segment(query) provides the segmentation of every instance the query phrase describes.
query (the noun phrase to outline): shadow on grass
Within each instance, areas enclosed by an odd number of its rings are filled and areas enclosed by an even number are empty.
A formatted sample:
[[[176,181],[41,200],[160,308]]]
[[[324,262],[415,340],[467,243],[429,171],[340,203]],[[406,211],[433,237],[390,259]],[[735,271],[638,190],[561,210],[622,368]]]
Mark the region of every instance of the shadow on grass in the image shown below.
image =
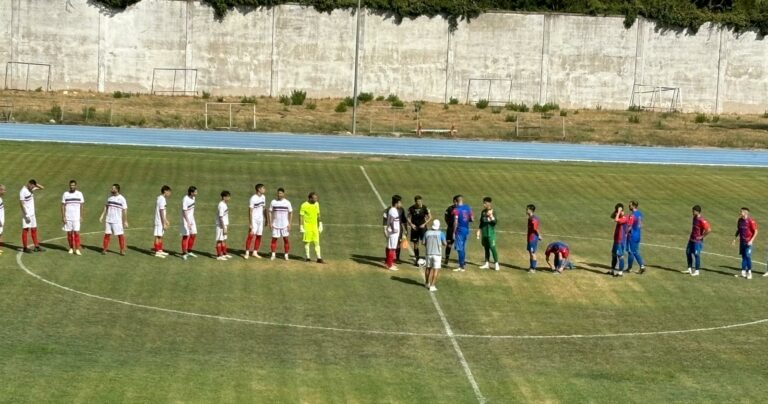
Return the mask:
[[[424,283],[410,278],[406,278],[397,276],[391,276],[390,279],[396,281],[410,285],[416,285],[414,286],[424,287]]]
[[[49,243],[40,243],[40,246],[46,249],[51,250],[68,251],[68,248],[61,245]]]
[[[741,271],[741,268],[736,267],[732,266],[721,265],[720,268],[732,270],[737,271]]]
[[[0,248],[5,248],[9,250],[17,251],[21,250],[21,246],[5,242],[1,242],[3,243],[0,243]]]
[[[612,268],[608,265],[596,263],[587,263],[584,262],[580,263],[576,263],[578,269],[582,269],[586,271],[601,275],[610,275],[610,271]],[[600,270],[605,269],[606,271]]]
[[[515,269],[516,270],[523,271],[527,272],[529,268],[525,268],[520,266],[508,264],[500,263],[500,267],[503,268]]]
[[[102,249],[102,247],[100,246],[96,246],[83,244],[80,246],[82,246],[84,250],[89,250],[95,252],[101,253]]]
[[[130,250],[137,252],[141,254],[153,256],[155,254],[154,251],[135,246],[128,246],[127,249]]]
[[[715,273],[727,276],[732,276],[735,274],[732,272],[728,272],[714,269],[701,267],[700,270],[703,271],[708,272]]]
[[[648,265],[647,268],[648,270],[653,269],[658,269],[670,272],[676,273],[680,273],[684,272],[682,270],[673,268],[656,265]]]
[[[383,268],[383,261],[384,261],[383,257],[365,255],[353,254],[349,257],[355,262],[361,264],[375,267],[380,269]]]

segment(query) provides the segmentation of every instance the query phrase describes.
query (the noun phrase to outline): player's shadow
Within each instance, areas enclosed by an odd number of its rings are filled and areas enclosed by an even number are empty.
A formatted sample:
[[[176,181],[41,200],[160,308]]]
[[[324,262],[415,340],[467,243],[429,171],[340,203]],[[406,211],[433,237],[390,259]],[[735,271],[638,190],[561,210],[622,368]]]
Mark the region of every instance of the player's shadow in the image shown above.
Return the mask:
[[[19,251],[22,249],[21,246],[5,242],[1,242],[3,243],[0,243],[0,248],[2,248],[14,251]]]
[[[68,251],[68,248],[61,245],[50,243],[40,243],[40,246],[46,249],[51,250]]]
[[[501,263],[499,264],[501,268],[505,268],[517,270],[522,271],[528,272],[528,268],[525,268],[520,266],[508,264]]]
[[[192,252],[197,255],[204,257],[215,259],[216,257],[216,255],[212,253],[198,250],[190,250],[190,252]]]
[[[95,252],[101,253],[102,251],[102,247],[100,246],[87,245],[83,244],[84,245],[80,245],[84,248],[82,249],[89,250]]]
[[[734,272],[727,272],[725,271],[702,267],[702,268],[699,269],[702,271],[715,273],[727,276],[733,276],[734,274]]]
[[[607,265],[598,263],[578,263],[577,265],[578,269],[580,269],[597,274],[604,275],[610,275],[611,267]],[[602,269],[607,271],[600,270]]]
[[[151,250],[135,246],[128,246],[127,249],[130,250],[146,255],[154,256],[155,252]],[[165,251],[169,253],[171,252],[167,251]]]
[[[356,254],[352,254],[350,257],[354,262],[365,265],[372,266],[378,268],[382,268],[384,259],[383,257],[364,255]]]
[[[732,266],[721,265],[719,267],[724,269],[737,271],[741,271],[741,268],[736,267]]]
[[[424,283],[410,278],[401,277],[397,276],[391,276],[390,278],[391,280],[396,281],[410,285],[416,285],[414,286],[424,287]]]
[[[668,267],[657,265],[648,265],[647,268],[650,269],[658,269],[670,272],[677,273],[681,273],[682,271],[683,270]]]

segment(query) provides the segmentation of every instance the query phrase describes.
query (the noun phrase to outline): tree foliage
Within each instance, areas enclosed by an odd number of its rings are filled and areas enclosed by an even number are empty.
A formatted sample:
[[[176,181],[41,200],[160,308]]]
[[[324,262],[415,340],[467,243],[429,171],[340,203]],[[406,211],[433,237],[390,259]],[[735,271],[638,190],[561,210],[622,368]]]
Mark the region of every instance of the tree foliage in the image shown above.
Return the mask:
[[[661,27],[675,29],[688,29],[695,32],[706,22],[710,22],[722,24],[737,31],[756,30],[761,35],[768,35],[768,0],[562,0],[362,0],[363,7],[385,15],[392,16],[398,22],[405,18],[443,16],[448,20],[452,28],[456,28],[459,20],[464,19],[469,20],[488,10],[517,11],[535,12],[540,11],[561,12],[591,15],[625,15],[625,26],[631,27],[639,15],[657,22]],[[236,7],[271,7],[282,4],[298,2],[283,0],[201,0],[214,9],[216,17],[223,18],[229,9]],[[299,4],[313,8],[321,12],[328,12],[338,9],[356,9],[357,0],[298,0]],[[141,0],[93,0],[111,8],[123,9]]]

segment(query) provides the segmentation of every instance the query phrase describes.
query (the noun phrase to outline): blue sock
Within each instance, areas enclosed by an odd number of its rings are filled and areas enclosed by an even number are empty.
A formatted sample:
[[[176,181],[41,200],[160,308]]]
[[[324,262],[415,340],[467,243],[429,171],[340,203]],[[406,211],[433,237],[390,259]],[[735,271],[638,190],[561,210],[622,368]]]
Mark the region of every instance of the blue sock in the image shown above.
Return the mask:
[[[620,271],[624,271],[624,268],[625,264],[623,256],[619,257],[618,256],[618,261],[619,269]]]
[[[694,256],[695,260],[695,269],[698,271],[700,267],[700,258],[699,254],[695,254]]]
[[[457,252],[458,254],[458,258],[460,268],[465,266],[465,251],[463,250],[458,250]]]
[[[535,269],[536,269],[537,265],[537,260],[530,260],[530,268]]]

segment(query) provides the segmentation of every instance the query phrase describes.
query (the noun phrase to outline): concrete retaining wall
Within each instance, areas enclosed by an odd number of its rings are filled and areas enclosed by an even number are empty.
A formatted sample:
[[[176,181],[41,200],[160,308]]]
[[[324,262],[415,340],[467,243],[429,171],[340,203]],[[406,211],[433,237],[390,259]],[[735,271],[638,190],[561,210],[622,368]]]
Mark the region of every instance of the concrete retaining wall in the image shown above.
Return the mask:
[[[768,109],[768,41],[751,32],[739,35],[714,25],[704,25],[697,34],[658,29],[653,23],[641,20],[626,30],[622,18],[549,14],[487,13],[469,22],[462,21],[452,34],[443,17],[409,19],[398,24],[386,16],[365,12],[361,17],[359,89],[379,95],[396,94],[405,99],[443,102],[453,97],[461,101],[482,99],[532,103],[556,102],[567,108],[627,108],[634,84],[680,87],[684,110],[717,113],[760,113]],[[99,8],[85,0],[52,3],[46,0],[1,0],[0,5],[0,67],[11,61],[51,64],[51,88],[146,92],[158,90],[180,89],[204,91],[225,95],[282,95],[296,89],[306,90],[309,97],[347,97],[353,91],[356,15],[348,10],[322,13],[293,4],[267,9],[232,9],[223,20],[215,20],[212,8],[195,1],[144,0],[122,12]],[[43,87],[44,68],[13,65],[6,76],[7,87]],[[154,68],[197,69],[193,71],[154,71]]]

